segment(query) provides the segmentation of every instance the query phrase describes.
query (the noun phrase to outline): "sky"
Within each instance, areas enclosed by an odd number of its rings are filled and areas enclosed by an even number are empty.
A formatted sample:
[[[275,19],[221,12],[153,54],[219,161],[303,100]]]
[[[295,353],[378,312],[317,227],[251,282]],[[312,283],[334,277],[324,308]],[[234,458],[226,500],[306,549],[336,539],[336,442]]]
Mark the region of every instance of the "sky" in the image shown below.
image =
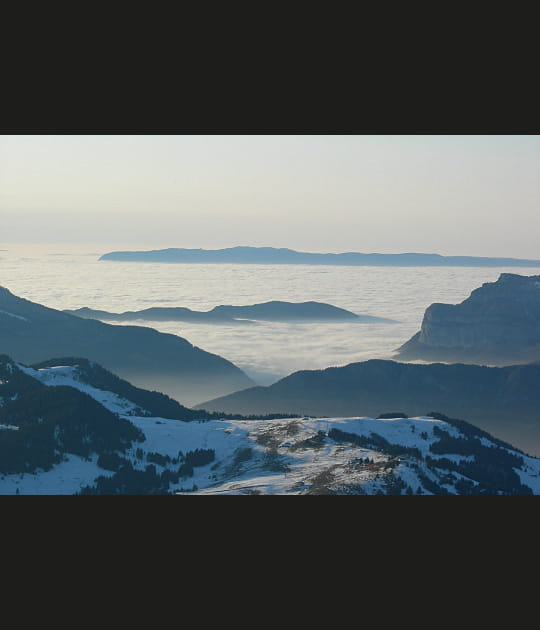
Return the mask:
[[[213,249],[241,245],[283,247],[310,252],[422,252],[449,255],[503,256],[540,259],[540,136],[499,135],[6,135],[0,136],[0,248],[10,243],[52,243],[109,250],[178,247]]]

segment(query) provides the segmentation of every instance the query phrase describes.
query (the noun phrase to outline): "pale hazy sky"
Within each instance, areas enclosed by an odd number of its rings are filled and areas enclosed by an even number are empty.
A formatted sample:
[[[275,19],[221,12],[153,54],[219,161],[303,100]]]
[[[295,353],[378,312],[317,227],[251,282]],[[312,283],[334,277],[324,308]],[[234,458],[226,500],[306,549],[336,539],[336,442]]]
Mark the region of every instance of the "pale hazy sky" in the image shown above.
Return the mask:
[[[143,249],[173,247],[218,248],[239,245],[287,247],[302,251],[335,252],[433,252],[449,255],[509,256],[540,259],[540,136],[222,135],[130,135],[5,135],[0,137],[0,245],[10,243],[102,244],[107,249]]]

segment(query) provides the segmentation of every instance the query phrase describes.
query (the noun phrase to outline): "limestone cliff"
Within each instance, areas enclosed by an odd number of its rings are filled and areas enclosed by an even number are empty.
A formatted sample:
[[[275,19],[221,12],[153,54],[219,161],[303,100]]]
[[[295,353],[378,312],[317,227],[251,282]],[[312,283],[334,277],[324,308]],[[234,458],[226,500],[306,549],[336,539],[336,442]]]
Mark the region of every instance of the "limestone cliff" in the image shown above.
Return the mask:
[[[477,362],[498,365],[538,361],[540,357],[540,275],[531,276],[503,273],[496,282],[483,284],[480,288],[474,290],[469,297],[460,304],[454,305],[435,303],[426,309],[420,331],[398,349],[399,358],[410,360],[416,359]]]

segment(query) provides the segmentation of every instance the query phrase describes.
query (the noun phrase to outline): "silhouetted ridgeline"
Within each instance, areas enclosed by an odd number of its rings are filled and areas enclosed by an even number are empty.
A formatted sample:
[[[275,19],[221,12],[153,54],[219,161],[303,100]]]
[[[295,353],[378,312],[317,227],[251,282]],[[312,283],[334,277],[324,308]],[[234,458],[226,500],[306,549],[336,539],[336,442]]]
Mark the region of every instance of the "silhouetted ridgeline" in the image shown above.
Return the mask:
[[[131,408],[122,408],[122,414],[128,416],[141,416],[156,417],[187,421],[197,421],[227,419],[249,420],[254,419],[258,420],[294,417],[289,413],[280,413],[255,415],[227,414],[187,408],[165,394],[136,387],[96,363],[80,357],[68,357],[54,358],[28,366],[14,362],[12,358],[6,355],[0,355],[0,395],[15,400],[27,392],[42,389],[44,385],[31,376],[37,372],[46,373],[42,377],[48,386],[56,386],[57,377],[66,378],[71,382],[69,386],[89,386],[103,392],[109,392],[132,404]],[[65,368],[72,368],[66,372]]]
[[[286,410],[300,414],[318,416],[375,416],[390,409],[398,409],[412,415],[422,415],[434,410],[451,416],[465,418],[494,435],[515,445],[532,454],[540,454],[540,365],[521,365],[496,368],[476,365],[452,364],[437,364],[423,365],[381,360],[371,360],[340,367],[321,370],[296,372],[267,387],[255,387],[213,400],[201,403],[200,407],[208,410],[241,413],[268,413]]]
[[[357,315],[347,310],[328,304],[312,301],[297,303],[281,301],[270,301],[265,303],[243,306],[220,305],[207,312],[195,311],[182,307],[154,307],[138,311],[129,311],[122,313],[114,313],[98,310],[93,310],[87,307],[74,310],[63,311],[83,318],[113,321],[128,321],[138,319],[153,321],[181,321],[198,322],[206,324],[237,324],[254,323],[250,320],[273,321],[353,321],[361,323],[393,323],[395,320],[365,315]]]
[[[137,320],[160,321],[180,321],[209,324],[222,324],[251,323],[253,322],[238,321],[224,315],[218,313],[194,311],[188,308],[182,307],[153,307],[137,311],[128,311],[121,313],[117,313],[100,310],[92,309],[88,307],[84,307],[77,309],[64,309],[64,312],[86,319],[95,319],[109,321],[130,321]]]
[[[460,256],[443,256],[436,254],[412,253],[387,254],[350,252],[344,253],[314,253],[300,252],[285,248],[259,247],[239,247],[213,250],[174,248],[146,251],[119,251],[107,253],[101,256],[99,260],[133,262],[196,263],[274,264],[348,265],[393,266],[472,266],[476,267],[511,266],[540,266],[540,260],[488,257]]]
[[[98,363],[114,373],[138,386],[163,392],[189,405],[201,400],[210,392],[221,395],[251,386],[253,382],[244,372],[226,359],[198,348],[179,336],[162,333],[147,327],[113,325],[81,318],[22,299],[0,287],[0,349],[17,361],[29,364],[47,360],[52,356],[71,356],[82,357]]]

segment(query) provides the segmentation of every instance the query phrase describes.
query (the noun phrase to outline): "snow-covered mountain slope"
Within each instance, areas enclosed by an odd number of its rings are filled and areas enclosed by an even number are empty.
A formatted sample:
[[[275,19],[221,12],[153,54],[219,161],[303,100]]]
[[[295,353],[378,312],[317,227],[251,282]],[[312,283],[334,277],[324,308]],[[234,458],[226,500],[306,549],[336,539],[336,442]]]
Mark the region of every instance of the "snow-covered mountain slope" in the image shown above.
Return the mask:
[[[112,412],[133,415],[147,415],[164,416],[170,418],[188,420],[201,417],[201,412],[196,412],[182,405],[168,396],[159,392],[142,389],[134,386],[104,368],[99,364],[83,358],[71,357],[66,357],[59,359],[54,359],[27,367],[17,362],[18,369],[48,386],[56,386],[63,385],[73,387],[89,395]]]
[[[71,391],[103,409],[106,423],[129,423],[133,430],[117,449],[94,439],[94,446],[83,453],[71,452],[61,441],[56,444],[60,457],[47,469],[5,471],[0,458],[0,494],[165,494],[503,494],[540,494],[540,460],[526,455],[466,422],[441,416],[429,417],[376,419],[363,417],[335,418],[292,418],[265,420],[183,420],[138,414],[140,409],[131,400],[85,383],[75,366],[52,366],[34,369],[4,360],[0,365],[0,397],[4,403],[0,408],[0,452],[12,435],[48,425],[56,436],[56,426],[35,401],[47,400],[47,391],[61,397]],[[16,403],[27,399],[31,402],[25,417]],[[79,415],[75,413],[70,422],[77,424]]]
[[[201,424],[201,436],[209,447],[216,448],[216,462],[211,466],[197,471],[193,479],[199,494],[465,494],[487,493],[492,494],[540,494],[540,461],[493,441],[465,422],[465,433],[453,424],[437,418],[420,417],[404,419],[341,418],[314,418],[256,421],[236,421]],[[497,467],[497,472],[492,474],[491,467]],[[222,439],[215,434],[218,429]]]
[[[140,415],[145,413],[145,411],[132,402],[115,394],[115,393],[94,387],[81,379],[81,374],[76,366],[54,366],[47,368],[33,369],[17,363],[17,367],[24,373],[32,377],[47,386],[70,386],[89,395],[112,412],[129,416],[137,414]]]

